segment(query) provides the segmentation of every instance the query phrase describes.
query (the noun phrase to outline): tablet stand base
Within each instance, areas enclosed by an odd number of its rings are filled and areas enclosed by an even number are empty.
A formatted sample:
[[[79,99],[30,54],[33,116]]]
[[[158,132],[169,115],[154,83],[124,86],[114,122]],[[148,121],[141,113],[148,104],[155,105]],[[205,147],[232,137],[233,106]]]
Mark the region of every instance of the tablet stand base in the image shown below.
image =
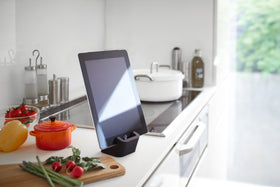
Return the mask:
[[[122,157],[134,152],[135,152],[138,141],[140,135],[137,132],[133,131],[131,136],[126,139],[120,138],[122,137],[117,137],[115,141],[116,141],[116,144],[108,148],[102,150],[101,152],[114,156],[118,157]]]

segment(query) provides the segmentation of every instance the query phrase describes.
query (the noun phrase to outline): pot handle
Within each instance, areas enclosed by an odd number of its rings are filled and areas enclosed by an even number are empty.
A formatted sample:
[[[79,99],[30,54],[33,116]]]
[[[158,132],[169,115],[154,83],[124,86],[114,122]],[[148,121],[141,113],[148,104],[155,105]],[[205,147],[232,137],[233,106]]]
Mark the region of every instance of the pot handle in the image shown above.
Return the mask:
[[[33,136],[37,136],[37,135],[36,131],[30,131],[29,134]]]
[[[136,80],[140,80],[140,77],[146,78],[150,80],[151,81],[153,81],[153,78],[151,76],[144,74],[137,74],[139,75],[135,75],[134,78]]]
[[[72,124],[71,131],[72,133],[76,128],[77,126],[74,124]]]

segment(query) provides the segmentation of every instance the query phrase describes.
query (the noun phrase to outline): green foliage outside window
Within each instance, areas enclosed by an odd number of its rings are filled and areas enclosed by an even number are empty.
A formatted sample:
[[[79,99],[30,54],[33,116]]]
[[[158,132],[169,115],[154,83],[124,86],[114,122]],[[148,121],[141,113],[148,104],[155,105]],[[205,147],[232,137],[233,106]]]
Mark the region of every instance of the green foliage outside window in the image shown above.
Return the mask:
[[[276,73],[280,73],[280,0],[238,0],[238,20],[237,24],[238,28],[237,51],[237,70],[242,71],[255,72]]]

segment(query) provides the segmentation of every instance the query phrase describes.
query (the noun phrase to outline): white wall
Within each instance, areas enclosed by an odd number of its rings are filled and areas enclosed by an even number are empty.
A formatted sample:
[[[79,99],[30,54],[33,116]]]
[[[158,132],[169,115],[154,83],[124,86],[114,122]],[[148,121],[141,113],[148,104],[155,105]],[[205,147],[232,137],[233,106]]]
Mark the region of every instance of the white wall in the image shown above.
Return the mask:
[[[213,83],[212,65],[213,61],[213,45],[214,37],[213,33],[214,27],[214,0],[138,0],[124,0],[120,1],[112,0],[106,0],[106,32],[105,49],[127,49],[132,67],[135,68],[149,68],[152,61],[157,61],[161,64],[166,64],[171,65],[171,51],[176,45],[182,49],[183,60],[187,61],[191,60],[194,49],[198,48],[202,49],[206,67],[205,78],[206,86]]]
[[[48,78],[51,79],[54,72],[58,76],[70,76],[70,99],[86,94],[77,55],[79,52],[94,51],[108,49],[127,49],[133,68],[149,68],[151,61],[158,61],[162,64],[171,64],[171,52],[173,47],[178,46],[183,50],[183,61],[190,61],[194,48],[202,48],[206,66],[206,85],[213,83],[212,68],[213,56],[214,0],[124,0],[118,1],[111,0],[0,0],[0,84],[1,88],[0,97],[0,108],[11,105],[21,103],[24,95],[23,77],[24,73],[24,66],[28,65],[28,58],[36,59],[32,55],[33,49],[39,49],[48,67]]]
[[[70,76],[70,97],[73,98],[85,94],[84,84],[77,55],[80,52],[99,50],[104,50],[104,0],[51,0],[47,1],[43,0],[0,0],[0,80],[1,91],[0,96],[0,107],[21,103],[24,95],[23,90],[24,90],[23,83],[24,66],[28,65],[28,58],[36,59],[32,55],[33,49],[38,49],[43,57],[45,62],[48,66],[48,78],[51,79],[54,72],[58,76]]]
[[[1,86],[0,93],[0,105],[7,104],[13,100],[13,96],[11,91],[14,90],[16,96],[19,89],[12,89],[15,87],[20,87],[20,82],[15,86],[16,81],[17,83],[19,78],[15,80],[16,75],[13,75],[13,70],[16,69],[15,57],[16,41],[16,31],[15,4],[15,0],[1,0],[0,3],[0,88]]]

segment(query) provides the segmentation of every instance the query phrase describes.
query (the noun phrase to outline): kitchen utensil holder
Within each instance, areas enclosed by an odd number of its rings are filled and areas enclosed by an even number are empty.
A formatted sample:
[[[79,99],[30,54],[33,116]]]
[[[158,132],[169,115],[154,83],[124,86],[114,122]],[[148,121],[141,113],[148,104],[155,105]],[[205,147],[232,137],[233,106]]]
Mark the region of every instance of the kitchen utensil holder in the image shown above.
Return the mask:
[[[140,135],[136,132],[134,130],[128,138],[117,137],[115,140],[115,144],[112,146],[108,148],[102,150],[102,152],[110,155],[118,157],[122,157],[134,152],[135,152],[138,141]]]

